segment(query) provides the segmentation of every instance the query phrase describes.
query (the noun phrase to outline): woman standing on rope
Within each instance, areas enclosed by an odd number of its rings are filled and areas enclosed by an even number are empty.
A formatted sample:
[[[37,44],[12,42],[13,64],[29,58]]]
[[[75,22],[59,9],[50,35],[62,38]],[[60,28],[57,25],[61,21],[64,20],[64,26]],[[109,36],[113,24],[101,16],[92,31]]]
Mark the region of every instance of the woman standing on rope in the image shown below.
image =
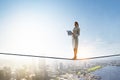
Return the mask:
[[[77,59],[77,55],[78,43],[79,40],[78,37],[80,34],[80,30],[79,25],[77,21],[75,21],[74,24],[75,27],[73,28],[72,37],[72,42],[74,53],[74,57],[73,58],[74,60]]]

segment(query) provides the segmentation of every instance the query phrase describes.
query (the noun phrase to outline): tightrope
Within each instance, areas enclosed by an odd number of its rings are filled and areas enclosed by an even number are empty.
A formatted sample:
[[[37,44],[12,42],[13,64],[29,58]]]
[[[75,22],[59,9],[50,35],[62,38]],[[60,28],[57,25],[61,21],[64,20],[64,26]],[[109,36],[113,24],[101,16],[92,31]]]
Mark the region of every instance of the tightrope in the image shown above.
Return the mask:
[[[8,55],[19,56],[30,57],[43,58],[58,59],[65,60],[72,60],[74,59],[67,58],[55,57],[43,56],[33,55],[21,54],[8,53],[0,53],[2,55]],[[120,54],[115,54],[113,55],[108,55],[104,56],[92,57],[87,58],[75,59],[78,60],[85,60],[92,59],[105,58],[111,57],[120,56]]]

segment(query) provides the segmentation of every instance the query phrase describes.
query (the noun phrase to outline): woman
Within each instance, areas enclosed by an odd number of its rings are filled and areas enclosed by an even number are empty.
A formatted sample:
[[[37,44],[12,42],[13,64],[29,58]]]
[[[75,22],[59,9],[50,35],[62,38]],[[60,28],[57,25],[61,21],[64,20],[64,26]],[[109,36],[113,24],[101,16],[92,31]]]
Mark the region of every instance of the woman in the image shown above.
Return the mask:
[[[78,22],[74,22],[74,26],[75,26],[73,29],[72,37],[72,41],[74,53],[74,57],[73,58],[74,60],[77,59],[77,55],[78,43],[78,37],[80,34],[80,30]]]

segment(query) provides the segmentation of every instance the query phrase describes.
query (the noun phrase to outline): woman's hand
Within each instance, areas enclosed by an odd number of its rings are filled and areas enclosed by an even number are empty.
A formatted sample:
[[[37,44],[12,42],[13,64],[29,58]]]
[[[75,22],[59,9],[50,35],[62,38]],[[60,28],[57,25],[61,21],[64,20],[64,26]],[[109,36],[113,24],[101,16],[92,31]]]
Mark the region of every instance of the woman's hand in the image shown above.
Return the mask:
[[[75,39],[75,34],[73,32],[72,34]]]

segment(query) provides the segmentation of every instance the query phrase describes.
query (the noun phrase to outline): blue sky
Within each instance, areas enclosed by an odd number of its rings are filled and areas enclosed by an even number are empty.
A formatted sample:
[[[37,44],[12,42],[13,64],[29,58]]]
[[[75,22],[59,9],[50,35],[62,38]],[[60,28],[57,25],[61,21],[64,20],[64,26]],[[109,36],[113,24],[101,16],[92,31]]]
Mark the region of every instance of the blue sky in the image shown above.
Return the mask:
[[[120,1],[118,0],[65,0],[14,0],[0,0],[0,52],[7,52],[20,53],[29,54],[44,55],[62,57],[72,57],[73,55],[72,44],[71,37],[67,35],[66,30],[72,30],[74,26],[74,21],[78,21],[80,26],[81,32],[81,34],[79,38],[79,43],[78,56],[81,57],[86,57],[103,55],[114,54],[120,53],[120,36],[119,38],[120,32],[120,21]]]

